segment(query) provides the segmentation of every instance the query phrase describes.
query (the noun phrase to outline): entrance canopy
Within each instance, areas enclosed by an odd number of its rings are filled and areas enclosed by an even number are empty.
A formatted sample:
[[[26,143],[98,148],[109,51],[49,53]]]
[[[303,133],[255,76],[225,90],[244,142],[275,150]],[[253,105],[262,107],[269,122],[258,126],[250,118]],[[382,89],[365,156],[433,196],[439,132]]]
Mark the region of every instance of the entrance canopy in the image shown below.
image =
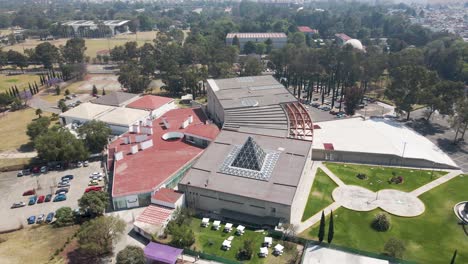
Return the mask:
[[[178,256],[182,254],[183,250],[181,249],[165,245],[152,242],[151,242],[145,247],[144,252],[146,258],[151,261],[155,261],[163,263],[172,264],[176,263]]]

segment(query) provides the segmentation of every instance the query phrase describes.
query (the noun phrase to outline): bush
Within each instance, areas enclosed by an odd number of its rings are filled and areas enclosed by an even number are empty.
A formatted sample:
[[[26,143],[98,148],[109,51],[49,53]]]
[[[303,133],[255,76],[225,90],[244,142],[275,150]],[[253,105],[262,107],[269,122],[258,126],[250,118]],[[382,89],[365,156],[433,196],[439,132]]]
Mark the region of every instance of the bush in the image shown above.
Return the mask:
[[[394,176],[390,179],[389,183],[400,184],[404,182],[404,178],[401,176]]]
[[[366,174],[360,173],[359,174],[358,173],[356,177],[362,180],[366,180],[368,177],[367,178]]]
[[[372,222],[372,226],[376,231],[383,232],[387,231],[390,227],[390,220],[389,216],[385,213],[381,213],[377,215],[376,216]]]
[[[400,240],[395,238],[390,238],[386,243],[384,247],[384,253],[392,257],[398,258],[402,258],[406,249],[404,244],[403,241]]]
[[[252,240],[248,239],[247,238],[244,242],[243,247],[239,249],[238,253],[237,258],[242,261],[243,260],[249,260],[251,259],[253,254],[254,244]]]

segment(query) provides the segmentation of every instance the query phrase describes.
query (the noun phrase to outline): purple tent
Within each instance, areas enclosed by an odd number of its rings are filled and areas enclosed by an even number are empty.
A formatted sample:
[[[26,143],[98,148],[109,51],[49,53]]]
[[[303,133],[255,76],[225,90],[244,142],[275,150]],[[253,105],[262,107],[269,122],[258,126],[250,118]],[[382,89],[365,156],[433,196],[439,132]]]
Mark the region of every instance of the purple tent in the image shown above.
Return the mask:
[[[178,256],[182,254],[183,250],[181,249],[165,245],[152,242],[151,242],[145,247],[144,251],[145,257],[149,260],[156,261],[169,264],[173,264],[176,263]]]

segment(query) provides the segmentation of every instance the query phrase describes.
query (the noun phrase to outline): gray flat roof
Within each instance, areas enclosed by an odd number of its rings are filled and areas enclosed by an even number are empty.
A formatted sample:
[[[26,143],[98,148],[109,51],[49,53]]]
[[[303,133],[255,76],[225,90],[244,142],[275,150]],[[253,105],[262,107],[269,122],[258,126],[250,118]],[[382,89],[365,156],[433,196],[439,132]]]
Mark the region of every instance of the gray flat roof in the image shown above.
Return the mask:
[[[292,139],[248,134],[223,130],[214,141],[210,145],[182,180],[179,184],[194,186],[199,188],[212,190],[224,193],[229,193],[235,195],[287,205],[291,205],[305,165],[311,145],[311,142]],[[221,173],[220,168],[228,154],[231,152],[234,147],[244,144],[250,135],[260,147],[267,150],[280,152],[279,157],[268,181]]]
[[[287,116],[281,104],[293,102],[297,102],[296,98],[281,84],[271,76],[252,76],[226,79],[208,80],[209,85],[223,108],[225,113],[224,129],[255,134],[267,135],[279,137],[287,137],[289,134],[289,122]]]
[[[97,104],[113,106],[121,106],[125,104],[127,102],[133,99],[135,99],[140,96],[137,94],[128,93],[124,92],[112,92],[105,95],[91,101],[92,103]]]

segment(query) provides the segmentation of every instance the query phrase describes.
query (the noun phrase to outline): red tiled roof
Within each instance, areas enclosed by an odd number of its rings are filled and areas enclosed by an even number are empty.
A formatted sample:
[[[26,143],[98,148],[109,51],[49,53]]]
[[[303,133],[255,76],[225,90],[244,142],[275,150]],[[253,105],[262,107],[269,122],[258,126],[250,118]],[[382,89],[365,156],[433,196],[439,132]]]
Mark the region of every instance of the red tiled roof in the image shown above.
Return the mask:
[[[219,132],[219,128],[215,124],[205,125],[207,119],[203,112],[200,108],[188,108],[184,109],[175,109],[167,112],[161,117],[153,121],[153,134],[148,138],[153,140],[153,147],[140,151],[135,154],[131,155],[131,149],[136,143],[128,144],[124,144],[124,137],[131,137],[131,142],[135,142],[135,138],[138,134],[126,133],[109,145],[109,150],[115,149],[115,152],[123,152],[123,159],[114,162],[114,170],[112,196],[117,197],[146,192],[150,192],[157,188],[175,173],[200,155],[204,149],[187,143],[182,139],[166,141],[162,139],[162,135],[168,132],[196,132],[199,136],[210,139],[214,139]],[[180,125],[187,119],[189,115],[193,115],[193,122],[184,129]],[[162,118],[166,118],[170,125],[170,129],[166,129],[162,122]]]
[[[164,105],[174,101],[174,99],[166,97],[157,96],[151,95],[146,95],[135,101],[127,105],[127,107],[140,109],[149,110],[154,110],[159,108]]]
[[[334,147],[332,143],[323,143],[325,151],[326,150],[334,150]]]
[[[313,29],[309,28],[311,27],[305,26],[298,26],[298,30],[301,32],[306,33],[317,33],[318,31],[319,30]]]
[[[160,201],[171,203],[176,203],[178,199],[182,196],[182,193],[176,191],[176,190],[166,188],[162,188],[156,192],[152,197],[152,199],[154,199]]]
[[[352,38],[347,35],[343,33],[337,33],[339,34],[335,34],[335,36],[343,40],[344,42],[349,40],[352,39]]]
[[[136,221],[142,222],[154,225],[163,225],[170,217],[174,210],[169,208],[158,206],[153,205],[150,205],[137,217]]]

